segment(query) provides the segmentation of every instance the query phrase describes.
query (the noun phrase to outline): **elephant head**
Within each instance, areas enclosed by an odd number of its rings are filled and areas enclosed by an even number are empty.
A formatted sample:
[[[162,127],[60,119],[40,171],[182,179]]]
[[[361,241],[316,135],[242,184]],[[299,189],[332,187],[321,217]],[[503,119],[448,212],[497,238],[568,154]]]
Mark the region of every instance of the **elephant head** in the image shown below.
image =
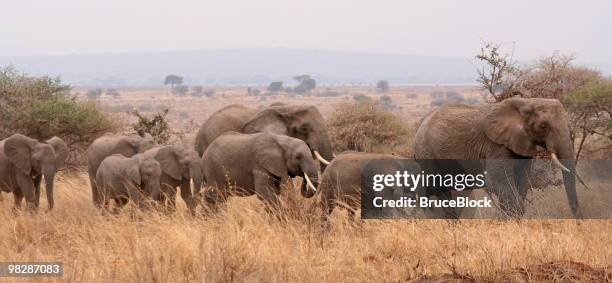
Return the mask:
[[[57,171],[64,163],[68,155],[69,150],[65,142],[60,138],[54,137],[42,143],[37,140],[19,134],[15,134],[7,139],[4,147],[5,153],[9,160],[16,168],[18,172],[30,176],[35,176],[42,175],[45,180],[47,198],[50,211],[54,205],[53,191],[54,183],[54,178]]]
[[[159,162],[152,157],[139,154],[133,157],[132,157],[136,162],[129,163],[127,168],[125,168],[127,177],[131,182],[144,190],[148,194],[151,199],[158,199],[161,193],[160,187],[161,169]]]
[[[200,157],[196,151],[177,146],[169,145],[159,148],[155,156],[156,160],[158,160],[161,166],[163,173],[178,181],[193,181],[193,193],[199,194],[203,184],[203,176],[200,161]]]
[[[544,147],[550,152],[554,162],[562,169],[565,188],[571,210],[575,217],[581,217],[576,193],[575,176],[575,157],[568,124],[567,114],[562,104],[558,100],[537,98],[528,99],[518,98],[512,98],[493,105],[484,122],[484,129],[487,137],[494,142],[504,146],[516,154],[525,157],[534,157],[536,153],[536,146]]]
[[[266,108],[259,112],[249,121],[244,124],[242,132],[246,133],[267,132],[285,135],[299,139],[305,142],[313,155],[323,163],[323,170],[333,157],[331,141],[328,135],[326,124],[323,117],[316,107],[312,106],[279,105]]]
[[[319,180],[318,176],[319,168],[318,164],[313,158],[310,150],[306,144],[301,140],[285,136],[273,134],[266,134],[255,142],[254,147],[256,162],[270,174],[277,178],[282,180],[286,177],[290,177],[301,176],[306,181],[301,190],[302,195],[306,197],[315,192]]]

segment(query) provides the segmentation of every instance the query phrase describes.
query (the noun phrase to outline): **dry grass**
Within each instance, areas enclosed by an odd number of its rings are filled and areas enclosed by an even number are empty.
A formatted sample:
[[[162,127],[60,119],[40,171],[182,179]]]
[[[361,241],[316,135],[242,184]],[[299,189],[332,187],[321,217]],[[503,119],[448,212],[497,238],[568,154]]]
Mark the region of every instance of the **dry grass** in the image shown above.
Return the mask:
[[[442,274],[460,274],[483,280],[495,280],[500,274],[513,268],[517,272],[528,270],[530,265],[573,260],[610,273],[612,238],[610,220],[584,221],[578,226],[575,221],[489,221],[479,220],[456,222],[436,220],[402,221],[366,221],[356,226],[351,225],[344,213],[334,213],[333,228],[329,233],[321,233],[317,222],[292,216],[283,222],[267,215],[259,201],[253,198],[233,199],[219,215],[207,219],[190,217],[182,212],[171,216],[125,212],[116,216],[99,216],[93,207],[85,174],[65,178],[60,177],[56,189],[56,209],[51,213],[11,215],[12,197],[5,194],[0,207],[0,219],[3,228],[0,232],[0,261],[62,261],[66,264],[63,280],[93,282],[108,281],[121,282],[240,281],[289,282],[328,281],[401,281]],[[300,198],[298,192],[291,198]]]

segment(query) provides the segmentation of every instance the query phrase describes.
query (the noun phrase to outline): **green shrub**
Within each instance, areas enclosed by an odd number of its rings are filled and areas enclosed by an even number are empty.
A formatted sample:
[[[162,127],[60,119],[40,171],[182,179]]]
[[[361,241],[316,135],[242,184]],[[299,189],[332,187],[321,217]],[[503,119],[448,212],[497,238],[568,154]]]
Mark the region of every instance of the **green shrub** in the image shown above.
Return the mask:
[[[410,156],[411,126],[408,125],[397,116],[389,112],[384,110],[380,104],[367,101],[363,102],[344,103],[336,106],[334,111],[328,120],[328,126],[332,142],[335,146],[335,151],[340,152],[348,150],[367,152],[392,153],[398,154],[404,156]]]
[[[139,135],[144,136],[145,133],[149,133],[154,139],[158,144],[166,144],[170,138],[172,133],[170,129],[169,124],[166,117],[170,109],[165,109],[160,112],[155,113],[151,118],[141,113],[137,110],[133,110],[132,114],[137,117],[138,121],[133,125],[133,128]]]
[[[41,140],[45,140],[57,135],[69,145],[71,153],[67,162],[70,167],[84,165],[83,153],[88,145],[96,138],[107,132],[115,132],[119,126],[92,101],[79,101],[69,95],[70,86],[62,83],[59,78],[39,77],[33,77],[20,73],[15,69],[10,67],[0,70],[0,122],[0,139],[4,139],[13,134],[20,133]]]

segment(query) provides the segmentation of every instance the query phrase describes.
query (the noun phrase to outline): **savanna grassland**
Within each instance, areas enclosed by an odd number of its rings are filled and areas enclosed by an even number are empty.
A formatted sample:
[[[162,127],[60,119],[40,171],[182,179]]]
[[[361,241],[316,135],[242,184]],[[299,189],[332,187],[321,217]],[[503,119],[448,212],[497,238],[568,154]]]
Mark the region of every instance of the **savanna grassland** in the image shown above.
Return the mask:
[[[221,212],[211,217],[194,217],[187,213],[183,202],[179,200],[179,212],[170,215],[153,212],[139,212],[129,207],[117,215],[100,215],[92,204],[87,174],[78,170],[74,172],[61,172],[56,182],[56,206],[51,213],[45,212],[46,202],[41,199],[41,211],[34,215],[23,212],[11,213],[12,196],[3,193],[0,205],[0,261],[62,261],[65,265],[63,280],[77,282],[173,282],[192,281],[215,282],[242,281],[255,282],[361,282],[365,281],[388,282],[419,280],[513,281],[584,281],[599,282],[612,281],[612,220],[521,220],[509,221],[475,220],[450,221],[442,220],[370,220],[351,222],[343,210],[334,211],[330,231],[322,231],[318,212],[311,199],[303,200],[297,189],[286,188],[283,194],[284,207],[282,221],[267,214],[262,204],[254,197],[231,199]],[[256,107],[278,102],[312,104],[317,106],[326,117],[337,103],[353,100],[353,95],[361,93],[376,99],[382,96],[365,87],[337,88],[341,95],[332,97],[302,96],[247,96],[245,88],[216,88],[214,97],[174,97],[165,89],[120,89],[122,98],[101,97],[101,106],[114,113],[127,125],[131,123],[125,111],[135,107],[146,113],[170,107],[169,119],[179,141],[191,146],[196,128],[212,113],[227,104],[238,103]],[[450,87],[397,87],[389,93],[396,107],[393,112],[414,125],[431,107],[431,91],[448,91]],[[472,87],[451,87],[465,97],[481,97],[478,89]]]

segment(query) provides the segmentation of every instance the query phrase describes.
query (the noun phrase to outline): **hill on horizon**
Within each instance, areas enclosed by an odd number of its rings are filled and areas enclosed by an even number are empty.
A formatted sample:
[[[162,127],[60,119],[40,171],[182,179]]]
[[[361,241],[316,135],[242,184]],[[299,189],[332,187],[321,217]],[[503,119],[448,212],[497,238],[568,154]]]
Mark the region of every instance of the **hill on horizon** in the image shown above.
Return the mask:
[[[273,81],[282,81],[288,85],[295,83],[293,76],[308,74],[315,78],[319,84],[332,85],[373,84],[380,80],[387,80],[392,84],[475,84],[476,72],[472,58],[460,57],[428,56],[338,51],[290,49],[284,48],[255,48],[251,49],[232,49],[181,51],[86,54],[75,54],[58,56],[0,57],[0,66],[13,65],[21,71],[34,75],[60,76],[63,81],[76,85],[127,86],[162,86],[164,77],[169,74],[174,74],[184,77],[184,83],[190,85],[226,85],[231,86],[266,85]]]

